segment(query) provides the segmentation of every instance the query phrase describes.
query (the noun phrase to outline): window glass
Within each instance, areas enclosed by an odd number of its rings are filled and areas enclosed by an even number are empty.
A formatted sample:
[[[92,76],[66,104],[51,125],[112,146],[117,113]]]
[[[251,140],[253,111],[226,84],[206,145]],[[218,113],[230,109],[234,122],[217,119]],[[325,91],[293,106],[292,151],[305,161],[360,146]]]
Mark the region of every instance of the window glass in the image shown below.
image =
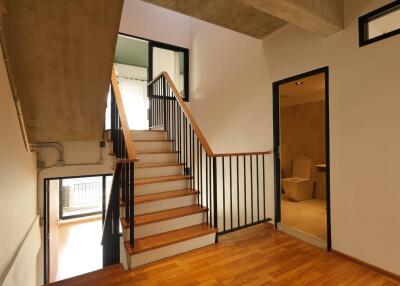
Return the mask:
[[[103,176],[97,176],[95,177],[87,177],[64,179],[61,180],[60,189],[60,218],[62,219],[74,217],[77,217],[94,214],[101,213],[102,207],[102,194]]]

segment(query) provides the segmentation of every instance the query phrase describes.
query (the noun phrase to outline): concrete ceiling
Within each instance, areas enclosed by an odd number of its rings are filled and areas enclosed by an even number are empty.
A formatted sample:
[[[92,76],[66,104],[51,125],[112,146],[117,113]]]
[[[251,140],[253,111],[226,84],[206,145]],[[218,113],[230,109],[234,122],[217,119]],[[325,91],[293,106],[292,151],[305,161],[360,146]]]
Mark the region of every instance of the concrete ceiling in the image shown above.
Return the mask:
[[[263,38],[268,34],[272,32],[286,24],[283,20],[268,14],[260,10],[236,0],[151,0],[144,0],[144,1],[184,14],[236,31],[257,38]]]
[[[257,38],[262,39],[276,30],[288,23],[296,25],[306,30],[328,36],[343,30],[343,0],[323,0],[319,1],[311,0],[189,0],[142,0],[144,1],[153,4],[196,18],[248,35]]]
[[[6,12],[3,15],[3,32],[17,94],[22,104],[22,110],[30,143],[36,142],[77,140],[101,140],[104,126],[104,117],[107,95],[123,3],[123,0],[17,0],[2,0]]]

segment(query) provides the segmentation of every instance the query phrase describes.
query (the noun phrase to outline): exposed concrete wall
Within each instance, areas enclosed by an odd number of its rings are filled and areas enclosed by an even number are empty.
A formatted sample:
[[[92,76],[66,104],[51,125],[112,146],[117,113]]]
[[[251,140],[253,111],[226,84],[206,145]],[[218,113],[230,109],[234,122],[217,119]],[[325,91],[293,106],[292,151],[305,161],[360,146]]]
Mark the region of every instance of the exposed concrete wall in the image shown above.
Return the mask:
[[[314,0],[238,0],[244,3],[265,12],[275,16],[287,22],[298,26],[308,31],[315,32],[328,36],[337,33],[343,29],[343,0],[326,0],[322,1]]]
[[[37,235],[28,240],[28,245],[24,246],[25,238],[28,234],[35,219],[37,210],[36,203],[36,157],[34,153],[28,153],[26,150],[19,124],[2,52],[0,48],[0,137],[0,234],[0,243],[1,247],[0,260],[0,284],[2,284],[6,275],[15,262],[19,262],[11,271],[12,278],[8,278],[8,285],[17,285],[12,283],[14,281],[20,281],[24,285],[35,285],[36,268],[36,253],[28,252],[35,249],[35,244],[39,243]],[[26,256],[27,252],[31,255]]]
[[[4,29],[7,48],[18,95],[21,99],[23,112],[30,142],[77,140],[98,140],[102,138],[107,91],[109,83],[123,0],[110,1],[106,0],[52,0],[48,1],[36,0],[3,0],[6,12],[3,16]]]
[[[274,16],[256,8],[236,0],[212,0],[192,1],[170,0],[143,0],[145,1],[195,18],[248,35],[260,39],[271,33],[286,24],[286,22]]]

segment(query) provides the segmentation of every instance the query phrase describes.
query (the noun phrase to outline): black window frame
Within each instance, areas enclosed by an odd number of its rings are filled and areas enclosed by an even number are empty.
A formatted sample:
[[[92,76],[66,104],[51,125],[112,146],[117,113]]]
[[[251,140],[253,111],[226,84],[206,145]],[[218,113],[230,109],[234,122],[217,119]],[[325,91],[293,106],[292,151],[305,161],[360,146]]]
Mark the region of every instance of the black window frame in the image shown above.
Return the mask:
[[[104,220],[105,210],[106,205],[105,207],[106,201],[105,203],[106,195],[106,183],[107,177],[111,177],[114,175],[110,174],[98,174],[94,175],[89,175],[75,176],[58,178],[54,179],[59,181],[59,219],[62,220],[66,220],[96,215],[101,214]],[[84,213],[77,215],[73,215],[65,216],[63,215],[62,206],[62,181],[65,179],[87,178],[91,177],[101,177],[101,188],[102,198],[101,202],[102,206],[101,210],[96,212]]]
[[[400,8],[400,0],[395,1],[364,15],[359,18],[359,46],[362,47],[382,40],[396,35],[400,34],[400,28],[376,37],[369,39],[368,23],[378,18],[382,17],[395,11]]]
[[[184,91],[183,100],[189,103],[189,49],[157,41],[125,33],[119,32],[119,35],[134,38],[141,40],[148,41],[148,82],[150,82],[153,78],[153,48],[155,47],[183,53],[184,61]]]

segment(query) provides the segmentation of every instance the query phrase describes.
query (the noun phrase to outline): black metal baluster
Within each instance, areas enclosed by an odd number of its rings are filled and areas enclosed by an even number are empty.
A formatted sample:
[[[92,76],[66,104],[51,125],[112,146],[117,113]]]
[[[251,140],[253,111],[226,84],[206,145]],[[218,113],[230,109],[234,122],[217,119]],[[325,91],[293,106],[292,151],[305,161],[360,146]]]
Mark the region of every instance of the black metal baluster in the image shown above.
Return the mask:
[[[266,199],[265,182],[265,154],[262,155],[263,161],[262,159],[263,165],[263,207],[264,221],[266,218]]]
[[[184,127],[183,134],[183,145],[184,143],[183,150],[183,155],[185,166],[185,175],[187,175],[188,162],[187,159],[187,122],[186,117],[183,113],[183,129]]]
[[[247,223],[247,202],[246,185],[246,157],[244,154],[243,158],[244,174],[244,204],[245,220],[245,226]]]
[[[254,220],[254,211],[253,206],[254,208],[253,195],[253,158],[252,160],[253,156],[254,155],[250,155],[250,167],[251,183],[251,221],[253,224]]]
[[[181,114],[182,112],[180,106],[178,106],[179,110],[178,123],[178,132],[179,136],[178,134],[179,139],[178,148],[179,154],[178,152],[178,157],[179,163],[180,161],[182,164],[182,159],[181,155],[182,145],[181,140],[182,136],[181,131]]]
[[[200,195],[201,199],[201,204],[203,207],[203,176],[202,159],[202,148],[200,144],[198,139],[197,138],[198,144],[199,148],[200,146],[200,152],[199,150],[200,156],[200,161],[199,159],[200,165],[200,170],[199,168],[200,176],[200,188],[199,188],[201,196]]]
[[[238,227],[240,227],[240,201],[239,192],[240,194],[239,185],[240,187],[239,180],[239,158],[240,157],[236,156],[236,164],[237,176],[236,174],[237,180],[237,204],[238,220]]]
[[[223,155],[222,160],[222,176],[223,192],[222,191],[223,197],[223,226],[224,232],[226,229],[226,225],[225,202],[225,165],[224,160],[225,162],[225,158]]]
[[[130,170],[129,179],[129,183],[130,189],[129,187],[130,195],[129,194],[130,199],[129,201],[130,203],[130,216],[129,214],[130,220],[129,219],[130,225],[130,243],[131,247],[134,247],[134,162],[130,162],[129,165],[129,172]]]
[[[207,216],[207,224],[209,221],[209,210],[208,205],[209,207],[208,202],[208,157],[207,153],[205,157],[206,161],[205,159],[206,163],[205,161],[206,167],[206,200]]]
[[[231,229],[233,229],[233,206],[232,189],[232,158],[233,157],[229,156],[230,175],[230,211]]]
[[[213,212],[214,214],[213,206],[213,202],[212,197],[213,199],[212,191],[213,193],[212,184],[212,167],[213,167],[211,163],[211,157],[208,157],[209,171],[209,197],[210,215],[210,223],[212,226],[213,222]]]
[[[259,215],[260,215],[259,208],[259,158],[258,160],[259,156],[257,153],[256,157],[256,161],[257,167],[256,165],[257,177],[257,215],[258,221],[260,220]]]
[[[175,115],[176,101],[173,101],[172,104],[172,138],[174,141],[173,143],[174,149],[175,152],[177,150],[176,143],[177,145],[176,134],[176,119]]]
[[[189,123],[189,128],[190,150],[190,169],[189,167],[190,173],[190,188],[193,189],[194,189],[194,176],[193,172],[194,167],[193,160],[193,151],[194,153],[193,146],[194,142],[193,141],[193,131],[191,126]]]
[[[214,206],[213,204],[214,212],[214,227],[217,228],[218,228],[218,209],[217,202],[218,204],[217,197],[218,194],[217,189],[217,158],[215,157],[212,158],[213,162],[213,188],[214,200],[213,198]],[[218,242],[218,233],[216,233],[215,242]]]
[[[163,75],[162,80],[163,87],[162,85],[162,91],[163,111],[163,121],[164,130],[166,130],[167,122],[167,107],[166,102],[167,104],[166,95],[166,88],[167,90],[166,84],[167,84],[165,79]]]

